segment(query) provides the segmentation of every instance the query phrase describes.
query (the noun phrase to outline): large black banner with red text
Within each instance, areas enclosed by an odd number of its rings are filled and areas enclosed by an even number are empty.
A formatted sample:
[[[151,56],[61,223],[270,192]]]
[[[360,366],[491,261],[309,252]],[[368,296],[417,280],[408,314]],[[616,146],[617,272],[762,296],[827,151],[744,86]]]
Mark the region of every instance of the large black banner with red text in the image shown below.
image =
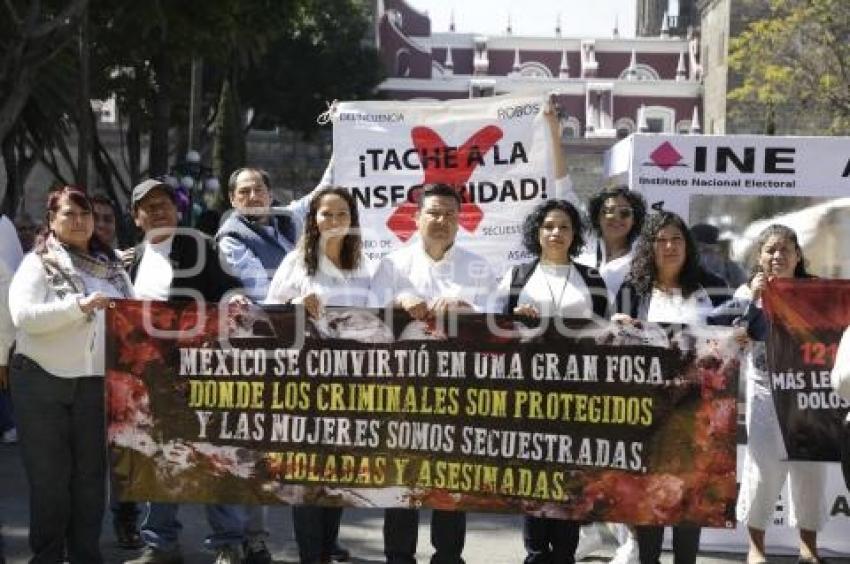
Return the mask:
[[[548,320],[533,328],[506,318],[466,314],[449,323],[415,323],[397,312],[329,308],[320,321],[305,320],[303,310],[286,307],[226,311],[189,304],[119,301],[108,311],[107,379],[110,445],[121,499],[237,503],[300,503],[386,507],[401,506],[533,513],[565,518],[643,523],[690,523],[731,526],[735,497],[735,435],[738,359],[727,328],[667,330],[655,325],[590,327]]]
[[[767,343],[767,366],[775,405],[789,460],[838,461],[842,422],[850,405],[832,389],[830,379],[837,348],[844,330],[850,323],[850,281],[838,280],[776,280],[771,282],[764,296],[764,307],[771,321],[770,331]]]

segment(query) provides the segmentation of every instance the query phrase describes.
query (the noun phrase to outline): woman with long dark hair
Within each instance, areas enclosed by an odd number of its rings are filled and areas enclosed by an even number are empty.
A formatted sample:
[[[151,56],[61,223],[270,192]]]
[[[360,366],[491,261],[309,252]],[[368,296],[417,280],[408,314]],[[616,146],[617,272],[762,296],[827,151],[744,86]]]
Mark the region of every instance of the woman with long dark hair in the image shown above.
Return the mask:
[[[609,297],[612,303],[631,268],[634,243],[639,235],[646,216],[646,203],[641,193],[620,186],[603,189],[596,193],[588,203],[591,236],[584,253],[576,261],[598,269],[609,292]],[[612,523],[607,525],[620,543],[610,564],[629,564],[637,560],[637,542],[632,528],[626,525]],[[582,527],[578,555],[588,555],[603,545],[604,541],[600,532],[603,524],[595,523]]]
[[[737,506],[737,519],[747,525],[749,539],[748,564],[765,563],[765,530],[772,518],[777,498],[786,478],[790,481],[789,488],[791,500],[790,525],[799,530],[799,563],[817,563],[817,532],[825,523],[827,516],[825,489],[825,465],[815,462],[789,461],[781,436],[765,360],[765,344],[767,323],[761,310],[761,294],[767,282],[779,278],[812,278],[806,271],[804,255],[795,232],[786,226],[774,224],[762,231],[757,240],[755,258],[750,281],[736,291],[735,298],[748,301],[751,305],[747,312],[748,355],[743,374],[746,379],[746,422],[748,439]]]
[[[605,188],[593,196],[588,205],[588,212],[593,236],[587,249],[578,260],[597,269],[603,277],[613,300],[630,269],[633,255],[633,246],[642,228],[646,215],[646,203],[641,194],[624,187]]]
[[[49,194],[46,221],[31,253],[27,254],[12,280],[9,298],[11,314],[17,330],[17,349],[11,363],[11,391],[17,414],[22,456],[29,483],[30,507],[29,542],[36,562],[62,562],[64,549],[71,564],[101,564],[99,541],[105,501],[106,453],[104,421],[104,343],[103,310],[111,299],[132,297],[131,282],[112,249],[95,237],[92,205],[83,190],[68,186]]]
[[[602,278],[595,269],[573,262],[584,244],[582,235],[583,227],[578,210],[566,200],[549,200],[536,208],[525,218],[522,243],[535,260],[513,268],[506,274],[498,289],[499,309],[504,313],[535,317],[602,318],[607,316],[609,308],[608,291]],[[571,563],[575,561],[575,551],[578,543],[580,524],[575,521],[526,516],[523,525],[523,537],[527,554],[524,564],[559,563]]]
[[[706,324],[713,309],[727,300],[728,294],[725,281],[701,269],[696,244],[688,228],[680,216],[670,212],[659,212],[648,217],[636,242],[630,273],[618,293],[616,301],[617,318],[663,323],[698,325]],[[679,525],[673,527],[673,546],[676,564],[691,564],[695,562],[699,546],[700,528],[695,526]],[[660,557],[664,526],[637,526],[636,533],[641,564],[657,564]]]
[[[311,200],[303,234],[295,251],[286,256],[271,283],[266,303],[301,303],[312,318],[321,318],[325,306],[366,307],[370,278],[364,264],[357,206],[347,189],[334,187],[318,190]],[[311,564],[348,558],[348,552],[337,543],[342,512],[342,508],[306,506],[293,507],[294,530],[302,564]]]

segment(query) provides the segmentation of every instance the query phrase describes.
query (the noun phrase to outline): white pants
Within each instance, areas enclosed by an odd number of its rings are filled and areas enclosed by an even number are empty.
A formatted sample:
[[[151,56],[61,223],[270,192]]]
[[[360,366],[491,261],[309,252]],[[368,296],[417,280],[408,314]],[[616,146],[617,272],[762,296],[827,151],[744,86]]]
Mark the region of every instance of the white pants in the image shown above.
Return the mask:
[[[772,519],[776,502],[787,476],[789,480],[790,502],[789,524],[795,528],[816,531],[822,529],[827,517],[825,489],[826,467],[824,463],[797,461],[788,461],[770,389],[767,375],[754,367],[752,353],[744,363],[746,381],[746,422],[748,438],[736,511],[738,520],[751,528],[765,530]],[[756,348],[763,345],[757,342]]]

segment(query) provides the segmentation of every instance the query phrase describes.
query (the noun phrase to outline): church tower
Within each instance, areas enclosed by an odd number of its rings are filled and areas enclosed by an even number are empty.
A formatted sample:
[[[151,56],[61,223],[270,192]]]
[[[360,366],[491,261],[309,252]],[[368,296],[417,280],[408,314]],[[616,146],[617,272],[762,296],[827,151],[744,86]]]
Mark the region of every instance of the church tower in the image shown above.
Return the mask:
[[[664,19],[670,12],[670,6],[671,0],[636,0],[636,37],[657,37],[661,35]],[[670,36],[685,37],[689,26],[699,27],[697,4],[697,0],[678,0],[678,17],[668,17],[667,27]]]
[[[668,10],[668,4],[669,0],[637,0],[636,21],[636,37],[657,37],[660,35],[663,19]]]

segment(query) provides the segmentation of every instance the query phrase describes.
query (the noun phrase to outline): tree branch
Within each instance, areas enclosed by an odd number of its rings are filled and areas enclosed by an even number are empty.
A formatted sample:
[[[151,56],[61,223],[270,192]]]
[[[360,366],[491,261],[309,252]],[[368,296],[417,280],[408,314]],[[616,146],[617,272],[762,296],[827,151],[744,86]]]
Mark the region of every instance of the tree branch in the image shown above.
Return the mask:
[[[80,16],[87,6],[89,0],[71,0],[71,2],[55,17],[39,25],[30,31],[27,35],[29,38],[36,39],[42,38],[52,33],[61,27],[67,25],[68,28],[73,28],[73,20]]]
[[[10,15],[10,19],[11,19],[15,26],[15,27],[20,28],[23,22],[17,12],[11,0],[5,0],[5,4],[8,11]]]

